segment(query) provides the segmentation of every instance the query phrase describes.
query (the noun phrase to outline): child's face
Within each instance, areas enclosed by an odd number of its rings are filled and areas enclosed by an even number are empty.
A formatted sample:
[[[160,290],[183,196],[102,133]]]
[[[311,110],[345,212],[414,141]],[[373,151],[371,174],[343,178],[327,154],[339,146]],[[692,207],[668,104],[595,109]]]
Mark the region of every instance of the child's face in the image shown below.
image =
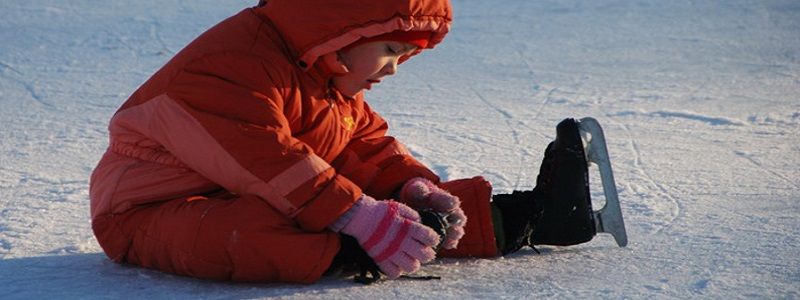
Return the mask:
[[[349,72],[343,75],[335,77],[333,80],[336,87],[342,94],[349,97],[353,97],[359,92],[364,89],[370,90],[372,85],[380,82],[384,76],[396,74],[398,61],[402,56],[410,54],[417,48],[414,45],[401,42],[391,41],[375,41],[362,44],[340,52],[340,59],[344,64],[348,68]]]

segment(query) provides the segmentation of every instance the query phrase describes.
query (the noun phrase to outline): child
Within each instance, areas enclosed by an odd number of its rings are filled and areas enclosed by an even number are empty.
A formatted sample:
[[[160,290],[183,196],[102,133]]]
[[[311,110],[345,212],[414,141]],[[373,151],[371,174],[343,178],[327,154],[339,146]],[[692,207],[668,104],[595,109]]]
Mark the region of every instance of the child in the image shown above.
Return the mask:
[[[584,213],[588,204],[584,180],[575,171],[586,167],[580,149],[575,123],[565,121],[556,142],[548,147],[535,190],[491,197],[491,186],[480,177],[442,183],[430,170],[412,157],[399,141],[386,135],[387,123],[365,103],[363,91],[396,72],[398,64],[442,41],[450,26],[452,11],[448,0],[268,0],[232,16],[198,37],[148,80],[122,106],[110,121],[110,146],[92,174],[90,189],[93,232],[111,260],[199,278],[240,281],[313,283],[325,273],[355,264],[383,272],[392,279],[413,272],[436,257],[489,257],[510,253],[530,244],[573,244],[591,239],[595,231],[588,214],[571,215],[575,206]],[[439,226],[421,224],[420,211],[445,216]],[[569,204],[569,213],[560,214],[553,199]],[[576,199],[562,200],[565,191]]]

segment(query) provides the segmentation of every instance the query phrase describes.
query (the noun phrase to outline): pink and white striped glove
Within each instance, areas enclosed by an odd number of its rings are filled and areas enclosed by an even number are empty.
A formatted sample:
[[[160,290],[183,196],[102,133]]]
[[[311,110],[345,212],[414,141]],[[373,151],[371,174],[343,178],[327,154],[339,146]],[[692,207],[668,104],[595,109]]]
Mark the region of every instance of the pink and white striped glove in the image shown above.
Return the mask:
[[[464,212],[460,207],[460,202],[459,198],[440,188],[429,180],[421,177],[418,177],[408,180],[401,189],[398,196],[400,202],[406,203],[413,208],[419,210],[431,209],[434,211],[447,215],[446,219],[450,226],[446,232],[444,241],[442,247],[446,249],[453,249],[457,247],[459,241],[465,234],[464,226],[466,225],[467,218]]]
[[[434,259],[436,254],[432,247],[436,246],[439,242],[439,238],[436,232],[420,223],[420,217],[418,213],[404,204],[393,201],[377,201],[371,197],[363,195],[355,205],[329,227],[334,230],[353,236],[381,270],[390,278],[394,279],[399,277],[404,273],[413,273],[420,269],[422,263],[426,263]]]

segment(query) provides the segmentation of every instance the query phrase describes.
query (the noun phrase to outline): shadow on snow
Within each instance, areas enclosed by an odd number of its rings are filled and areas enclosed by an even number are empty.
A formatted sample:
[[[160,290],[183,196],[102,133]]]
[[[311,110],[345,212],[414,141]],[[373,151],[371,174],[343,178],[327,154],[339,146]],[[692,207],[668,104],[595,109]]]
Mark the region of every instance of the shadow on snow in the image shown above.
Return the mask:
[[[127,265],[114,264],[101,253],[78,254],[16,258],[0,260],[0,299],[41,299],[57,297],[62,299],[113,298],[186,298],[254,298],[284,296],[290,296],[300,293],[325,293],[330,290],[352,287],[357,284],[346,278],[325,278],[312,285],[288,284],[263,284],[253,283],[249,284],[209,281],[172,275]]]

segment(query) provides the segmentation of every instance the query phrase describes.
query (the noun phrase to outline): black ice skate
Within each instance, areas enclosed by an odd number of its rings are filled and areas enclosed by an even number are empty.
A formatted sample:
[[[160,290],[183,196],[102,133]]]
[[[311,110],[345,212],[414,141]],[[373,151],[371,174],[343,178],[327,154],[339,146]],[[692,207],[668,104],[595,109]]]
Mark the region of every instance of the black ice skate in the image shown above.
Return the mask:
[[[542,202],[542,197],[535,196],[535,191],[515,191],[510,194],[498,194],[493,196],[492,207],[493,220],[502,226],[502,230],[499,232],[495,230],[498,248],[499,251],[504,255],[515,252],[526,246],[533,246],[530,241],[532,233],[537,229],[536,227],[543,213]]]
[[[437,251],[440,250],[445,240],[446,235],[447,231],[451,224],[448,220],[447,215],[442,213],[436,212],[432,210],[419,210],[418,212],[420,216],[420,222],[424,225],[434,230],[440,237],[440,241],[438,245],[433,249]]]
[[[531,244],[557,245],[562,246],[579,244],[591,240],[597,232],[606,232],[613,235],[618,245],[622,247],[626,246],[627,239],[615,185],[602,129],[594,118],[585,118],[578,121],[571,119],[565,119],[557,125],[557,139],[547,147],[534,192],[534,197],[542,200],[543,212],[530,239]],[[593,211],[590,197],[588,168],[589,162],[597,164],[600,170],[607,205],[598,211]]]
[[[579,244],[590,240],[599,232],[611,233],[619,246],[623,247],[628,243],[602,130],[595,119],[585,118],[578,121],[568,118],[558,124],[556,140],[547,146],[535,187],[532,191],[515,191],[511,194],[500,194],[493,196],[493,207],[497,210],[495,218],[502,222],[502,234],[498,236],[498,246],[503,254],[513,253],[525,246],[542,245],[556,245],[563,246]],[[589,161],[599,165],[607,204],[600,211],[593,211],[589,191],[588,171]]]

